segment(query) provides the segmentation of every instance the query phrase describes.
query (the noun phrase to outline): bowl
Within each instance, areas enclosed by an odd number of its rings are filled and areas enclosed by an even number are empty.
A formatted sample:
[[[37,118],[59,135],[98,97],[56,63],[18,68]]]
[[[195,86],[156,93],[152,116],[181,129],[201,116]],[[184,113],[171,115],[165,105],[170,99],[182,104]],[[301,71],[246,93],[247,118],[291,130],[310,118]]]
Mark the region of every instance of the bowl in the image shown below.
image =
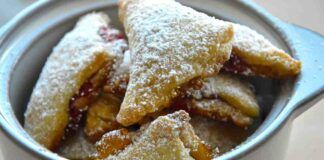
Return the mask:
[[[290,79],[278,81],[259,78],[250,79],[256,87],[257,96],[262,108],[262,123],[252,135],[243,143],[231,151],[223,155],[217,159],[283,159],[287,146],[292,120],[324,96],[324,71],[323,67],[324,55],[324,37],[312,31],[290,24],[286,23],[271,15],[266,11],[251,1],[227,0],[180,0],[181,3],[218,18],[243,24],[249,26],[262,34],[278,47],[283,49],[297,59],[302,60],[302,70],[300,75],[294,79]],[[115,27],[122,29],[122,25],[118,22],[117,9],[117,2],[113,0],[81,0],[77,1],[40,1],[36,2],[21,12],[0,30],[0,87],[0,134],[1,138],[0,145],[5,159],[65,159],[49,151],[38,144],[23,130],[23,115],[30,95],[45,62],[52,49],[67,31],[71,30],[78,18],[87,13],[95,11],[103,11],[109,14]]]

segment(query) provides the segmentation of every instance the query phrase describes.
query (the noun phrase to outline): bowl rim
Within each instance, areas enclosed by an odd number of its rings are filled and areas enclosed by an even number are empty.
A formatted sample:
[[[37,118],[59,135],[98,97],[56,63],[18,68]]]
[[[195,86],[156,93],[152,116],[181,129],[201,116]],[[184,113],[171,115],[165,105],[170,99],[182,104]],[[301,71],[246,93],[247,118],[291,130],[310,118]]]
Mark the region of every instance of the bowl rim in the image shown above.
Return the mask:
[[[250,140],[234,150],[216,158],[221,159],[232,159],[241,157],[251,152],[257,148],[268,140],[284,125],[286,121],[293,111],[292,107],[287,108],[283,109],[276,119],[256,137]],[[50,159],[59,158],[53,155],[54,153],[47,150],[41,149],[42,147],[35,148],[33,145],[34,144],[24,137],[15,132],[15,130],[9,125],[4,116],[0,110],[0,130],[5,133],[5,135],[15,143],[26,151],[34,153],[37,157]],[[237,0],[236,1],[246,7],[253,12],[254,12],[259,16],[272,28],[273,28],[284,41],[289,48],[293,50],[292,43],[286,38],[288,35],[283,28],[284,22],[273,16],[265,10],[250,0],[241,1]],[[55,2],[56,1],[37,1],[23,10],[10,21],[1,28],[0,33],[0,47],[10,33],[13,32],[16,27],[30,15],[35,13],[38,10],[47,6]],[[5,59],[2,53],[0,62]],[[9,92],[7,91],[0,91],[3,92]],[[7,105],[10,105],[9,101]]]

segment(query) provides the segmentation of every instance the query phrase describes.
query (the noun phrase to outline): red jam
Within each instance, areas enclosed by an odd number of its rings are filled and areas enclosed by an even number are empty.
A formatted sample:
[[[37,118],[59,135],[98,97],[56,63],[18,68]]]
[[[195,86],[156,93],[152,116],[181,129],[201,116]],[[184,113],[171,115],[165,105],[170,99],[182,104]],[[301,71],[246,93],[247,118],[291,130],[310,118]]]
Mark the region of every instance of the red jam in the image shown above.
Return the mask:
[[[246,75],[247,74],[249,75],[253,73],[251,71],[248,64],[246,63],[240,58],[234,54],[231,54],[231,56],[229,60],[225,63],[222,69],[224,71],[233,73],[238,74]]]
[[[69,134],[74,132],[78,129],[82,119],[83,115],[91,104],[96,98],[99,93],[98,93],[100,90],[99,86],[95,85],[91,83],[91,78],[93,77],[90,77],[87,82],[84,83],[76,94],[70,99],[69,106],[69,123],[67,127],[66,128],[66,135],[70,135]],[[99,35],[108,43],[115,41],[115,40],[124,39],[124,37],[122,33],[116,29],[108,27],[101,27],[98,32]]]
[[[124,35],[118,30],[113,28],[107,27],[101,27],[99,30],[99,34],[106,42],[110,42],[121,39],[125,39]]]
[[[87,82],[83,84],[79,91],[70,99],[69,108],[69,123],[66,129],[66,131],[67,133],[76,131],[79,127],[80,122],[82,117],[83,111],[84,113],[87,109],[87,105],[89,105],[94,98],[96,93],[93,91],[95,91],[92,84],[88,81]],[[82,103],[80,103],[80,101],[82,98]],[[79,101],[79,103],[76,102]]]

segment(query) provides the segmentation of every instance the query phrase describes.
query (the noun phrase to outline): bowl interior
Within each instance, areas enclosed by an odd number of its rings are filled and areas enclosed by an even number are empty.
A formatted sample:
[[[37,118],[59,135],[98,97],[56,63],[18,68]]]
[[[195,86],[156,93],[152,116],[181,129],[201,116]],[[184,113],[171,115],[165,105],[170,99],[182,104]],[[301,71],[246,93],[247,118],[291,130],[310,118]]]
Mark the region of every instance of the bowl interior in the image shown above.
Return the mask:
[[[103,11],[109,14],[115,27],[122,29],[122,25],[118,21],[116,1],[92,1],[82,0],[84,1],[58,2],[51,2],[51,5],[45,5],[25,21],[9,36],[13,37],[8,45],[7,52],[12,52],[13,57],[12,71],[9,83],[9,94],[10,102],[14,115],[7,115],[17,118],[18,122],[22,125],[24,120],[23,115],[31,93],[48,55],[50,54],[52,49],[64,35],[67,31],[71,30],[78,18],[85,13],[93,11]],[[217,0],[219,1],[209,0],[195,1],[183,0],[181,2],[196,9],[218,18],[240,23],[247,25],[261,33],[277,46],[289,52],[289,48],[278,33],[263,19],[252,10],[237,1]],[[280,113],[288,99],[293,83],[287,80],[283,81],[276,81],[260,78],[249,78],[255,87],[256,92],[262,111],[261,121],[264,122],[251,137],[252,138],[258,135]],[[16,50],[11,49],[16,47]]]

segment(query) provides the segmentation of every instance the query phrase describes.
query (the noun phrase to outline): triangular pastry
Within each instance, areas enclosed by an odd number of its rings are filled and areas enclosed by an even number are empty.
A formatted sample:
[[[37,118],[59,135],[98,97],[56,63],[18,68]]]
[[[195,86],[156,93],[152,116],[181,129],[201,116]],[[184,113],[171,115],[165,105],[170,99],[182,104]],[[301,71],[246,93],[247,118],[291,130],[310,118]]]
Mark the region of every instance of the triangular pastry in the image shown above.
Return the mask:
[[[49,149],[54,149],[60,142],[69,123],[72,119],[69,114],[69,107],[72,96],[76,94],[80,88],[87,80],[90,77],[104,66],[109,61],[111,61],[118,57],[116,53],[122,52],[123,48],[123,45],[126,45],[125,40],[110,41],[111,37],[107,37],[102,31],[106,30],[109,26],[110,21],[107,15],[103,13],[91,13],[80,18],[73,30],[66,34],[54,49],[50,56],[49,56],[33,91],[25,113],[25,121],[24,128],[35,140],[44,146]]]
[[[233,42],[232,40],[233,48],[231,58],[224,66],[224,70],[227,71],[247,75],[260,75],[265,77],[276,78],[284,78],[296,76],[300,72],[301,68],[301,62],[292,58],[291,56],[284,51],[278,48],[260,34],[246,26],[244,26],[239,24],[229,23],[233,25],[234,33]]]
[[[192,127],[189,122],[190,118],[188,114],[184,111],[178,111],[168,115],[159,117],[146,127],[138,136],[134,136],[132,144],[131,144],[124,149],[120,151],[117,155],[111,155],[105,159],[111,160],[110,159],[128,160],[135,159],[154,159],[159,160],[172,159],[176,159],[180,160],[185,159],[191,159],[206,160],[211,159],[211,152],[194,132]],[[107,133],[108,135],[104,135],[103,138],[108,140],[102,140],[99,143],[101,147],[97,147],[103,152],[102,148],[113,149],[105,146],[112,146],[112,135],[110,139],[105,138],[111,133]],[[129,139],[129,135],[125,135],[125,132],[120,136]],[[124,145],[124,138],[116,138],[122,140]],[[106,141],[106,144],[102,143]]]
[[[228,60],[231,50],[231,41],[233,33],[232,25],[203,14],[172,0],[121,0],[119,6],[120,18],[124,25],[125,31],[128,38],[132,54],[133,63],[130,72],[130,79],[126,94],[117,118],[120,123],[126,126],[136,123],[147,114],[158,111],[169,106],[173,98],[177,96],[177,90],[183,85],[195,78],[209,76],[217,74],[224,62]]]
[[[252,124],[254,118],[259,116],[260,109],[254,93],[251,87],[252,85],[244,81],[239,79],[233,75],[222,73],[218,74],[218,75],[206,78],[196,79],[201,83],[188,84],[182,87],[179,95],[176,99],[172,100],[171,110],[184,109],[188,111],[189,113],[201,115],[214,119],[225,121],[231,121],[235,124],[241,127],[246,127]],[[110,89],[105,91],[111,94],[116,94],[119,92],[115,92],[113,88],[119,88],[120,83],[113,83],[106,86]],[[131,62],[123,63],[123,71],[128,71],[131,64]],[[139,121],[140,125],[144,121],[152,118],[152,112],[148,116],[144,117],[147,119]],[[125,88],[127,88],[127,81],[121,85]],[[129,77],[129,73],[125,72],[123,77]],[[158,111],[158,115],[162,114]],[[125,56],[127,55],[125,52]]]

